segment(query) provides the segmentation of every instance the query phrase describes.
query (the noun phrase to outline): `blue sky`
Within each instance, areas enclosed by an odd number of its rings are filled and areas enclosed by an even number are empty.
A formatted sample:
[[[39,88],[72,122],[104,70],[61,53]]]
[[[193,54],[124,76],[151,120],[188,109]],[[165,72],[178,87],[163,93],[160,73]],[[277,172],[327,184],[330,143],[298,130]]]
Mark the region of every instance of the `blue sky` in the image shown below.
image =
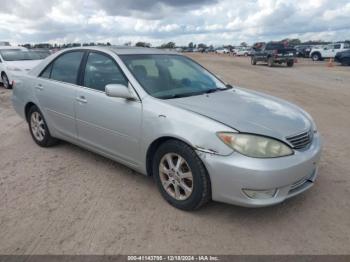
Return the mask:
[[[192,41],[196,43],[202,42],[215,45],[230,44],[238,44],[243,41],[253,43],[258,41],[277,40],[285,38],[299,38],[303,40],[319,40],[336,41],[350,39],[350,0],[306,0],[302,1],[288,0],[122,0],[50,0],[1,0],[0,17],[0,41],[9,41],[15,44],[20,43],[59,42],[111,42],[115,44],[122,44],[126,42],[148,41],[154,46],[170,41],[174,41],[179,45],[186,45]]]

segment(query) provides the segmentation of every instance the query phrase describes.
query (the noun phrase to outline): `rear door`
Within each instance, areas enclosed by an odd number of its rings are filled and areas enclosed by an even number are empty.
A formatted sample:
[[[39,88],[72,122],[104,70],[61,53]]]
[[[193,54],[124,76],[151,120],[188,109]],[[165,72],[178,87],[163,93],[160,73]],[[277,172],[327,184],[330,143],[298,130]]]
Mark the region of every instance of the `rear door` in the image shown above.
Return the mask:
[[[83,57],[84,51],[70,51],[61,55],[48,65],[40,75],[36,83],[35,90],[37,99],[39,100],[40,109],[42,110],[49,127],[54,136],[61,137],[70,140],[77,140],[77,132],[75,124],[75,104],[76,92],[78,87],[77,84],[80,66]]]
[[[83,75],[81,81],[83,87],[79,88],[76,97],[76,119],[79,141],[89,147],[95,148],[104,153],[117,158],[130,164],[135,165],[139,150],[139,146],[141,126],[142,105],[140,101],[132,101],[122,98],[110,97],[105,94],[105,86],[108,84],[119,84],[128,85],[128,81],[118,65],[113,58],[104,53],[92,51],[85,58],[86,64],[83,70]]]
[[[335,56],[341,49],[341,44],[334,44],[331,55],[331,57],[335,57]]]

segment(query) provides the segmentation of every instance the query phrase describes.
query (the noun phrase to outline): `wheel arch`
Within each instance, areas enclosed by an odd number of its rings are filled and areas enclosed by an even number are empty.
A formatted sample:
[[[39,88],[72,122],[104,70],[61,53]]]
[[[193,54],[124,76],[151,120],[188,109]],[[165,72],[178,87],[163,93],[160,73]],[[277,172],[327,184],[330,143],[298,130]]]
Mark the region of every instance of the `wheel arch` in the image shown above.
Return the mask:
[[[148,147],[146,155],[146,168],[147,176],[152,176],[152,163],[154,155],[157,150],[161,145],[170,140],[176,140],[181,142],[187,145],[193,149],[196,149],[191,144],[184,140],[174,136],[161,136],[163,137],[159,137],[152,142]]]
[[[25,118],[28,123],[28,116],[29,118],[28,114],[31,108],[34,106],[38,107],[35,103],[31,102],[28,102],[25,106],[24,108]]]

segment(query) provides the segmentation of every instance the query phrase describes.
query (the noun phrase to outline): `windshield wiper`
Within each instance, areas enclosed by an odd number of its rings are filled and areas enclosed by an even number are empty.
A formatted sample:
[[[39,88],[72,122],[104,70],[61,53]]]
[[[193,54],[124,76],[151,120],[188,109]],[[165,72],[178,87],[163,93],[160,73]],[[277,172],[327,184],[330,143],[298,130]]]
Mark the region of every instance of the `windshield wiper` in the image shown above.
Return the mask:
[[[215,89],[210,89],[205,92],[206,94],[213,93],[224,89],[218,88],[213,88]]]
[[[210,94],[208,93],[213,93],[219,91],[223,91],[228,90],[234,88],[230,85],[226,85],[226,87],[224,88],[215,88],[207,90],[205,93]]]
[[[180,98],[188,96],[188,94],[171,94],[173,95],[169,95],[158,97],[161,99],[169,99]]]

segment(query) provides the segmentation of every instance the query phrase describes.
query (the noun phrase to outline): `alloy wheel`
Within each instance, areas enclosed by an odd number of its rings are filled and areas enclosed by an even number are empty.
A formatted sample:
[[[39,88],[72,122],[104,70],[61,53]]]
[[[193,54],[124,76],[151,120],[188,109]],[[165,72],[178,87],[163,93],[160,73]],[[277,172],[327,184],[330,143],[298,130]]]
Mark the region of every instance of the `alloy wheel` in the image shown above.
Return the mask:
[[[172,197],[177,200],[184,200],[188,199],[191,195],[193,190],[193,177],[191,169],[185,159],[179,155],[174,153],[166,153],[162,158],[159,165],[159,174],[162,186],[167,193]]]
[[[45,137],[46,133],[45,124],[44,120],[39,112],[33,112],[31,115],[31,120],[30,118],[31,124],[31,129],[34,137],[39,141],[43,141]]]

